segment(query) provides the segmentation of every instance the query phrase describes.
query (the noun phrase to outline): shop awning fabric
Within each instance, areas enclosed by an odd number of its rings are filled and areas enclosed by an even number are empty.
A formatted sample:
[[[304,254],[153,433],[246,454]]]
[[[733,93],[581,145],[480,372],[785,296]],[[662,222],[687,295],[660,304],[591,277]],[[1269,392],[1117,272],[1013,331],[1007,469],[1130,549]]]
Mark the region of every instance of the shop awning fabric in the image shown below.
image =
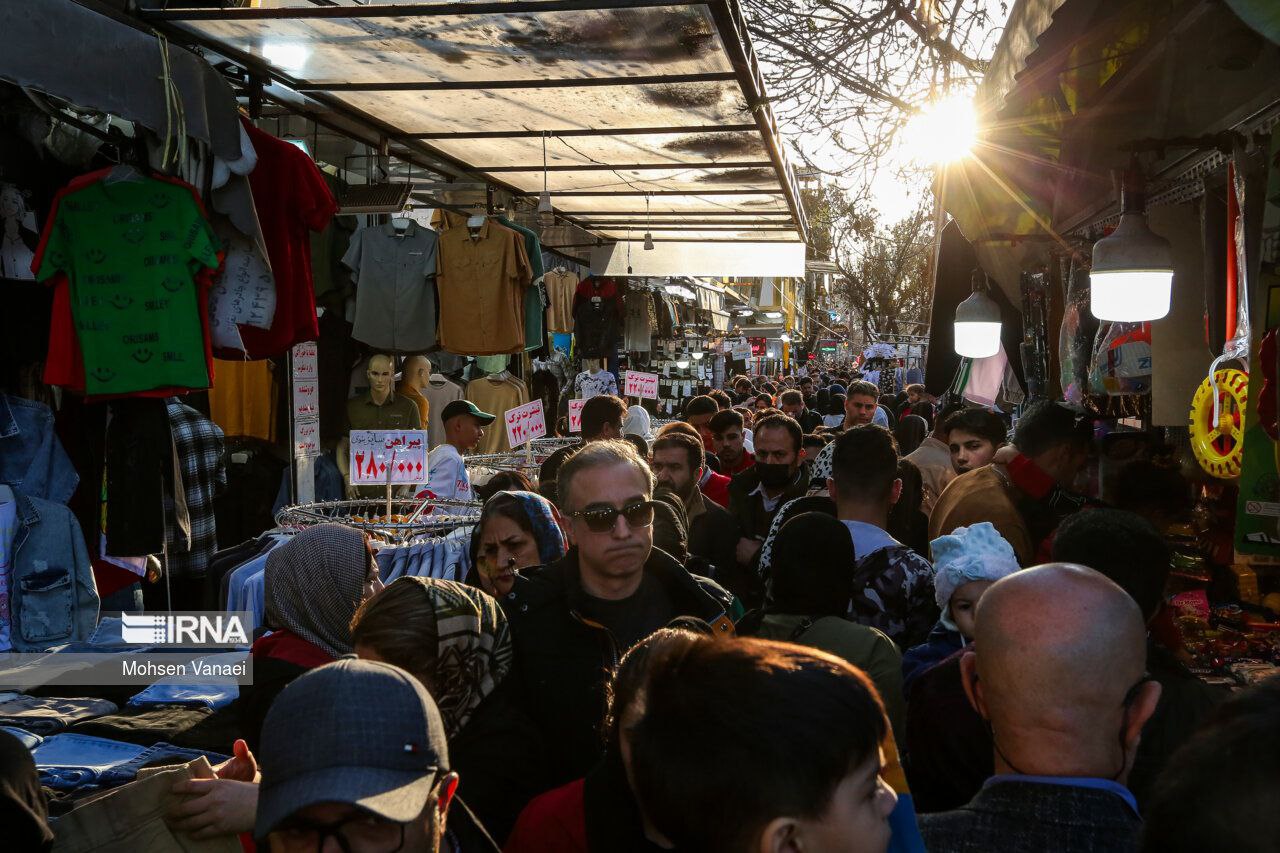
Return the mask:
[[[546,180],[557,214],[609,242],[640,241],[648,230],[656,243],[713,243],[803,244],[807,228],[795,178],[785,156],[737,0],[510,0],[500,2],[374,3],[267,0],[244,8],[212,8],[198,0],[170,0],[163,8],[140,13],[148,23],[212,50],[308,98],[323,111],[368,122],[386,134],[392,154],[426,152],[467,175],[529,198],[544,190],[543,146],[546,152]],[[683,274],[726,274],[730,271],[685,270]]]

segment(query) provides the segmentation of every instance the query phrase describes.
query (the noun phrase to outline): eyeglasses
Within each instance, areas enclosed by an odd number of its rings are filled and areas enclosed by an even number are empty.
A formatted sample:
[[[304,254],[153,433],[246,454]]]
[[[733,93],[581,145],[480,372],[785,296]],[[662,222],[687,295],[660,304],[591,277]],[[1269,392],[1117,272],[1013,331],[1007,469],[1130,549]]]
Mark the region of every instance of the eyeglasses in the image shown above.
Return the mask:
[[[272,834],[280,843],[280,849],[289,853],[300,853],[314,851],[321,853],[328,838],[334,838],[344,853],[395,853],[404,846],[405,825],[384,820],[371,815],[354,815],[336,823],[320,824],[293,820]]]
[[[653,524],[655,503],[652,499],[629,504],[620,509],[613,507],[605,507],[572,513],[570,517],[583,519],[590,531],[597,533],[606,533],[614,528],[619,516],[624,516],[630,528],[644,528]]]

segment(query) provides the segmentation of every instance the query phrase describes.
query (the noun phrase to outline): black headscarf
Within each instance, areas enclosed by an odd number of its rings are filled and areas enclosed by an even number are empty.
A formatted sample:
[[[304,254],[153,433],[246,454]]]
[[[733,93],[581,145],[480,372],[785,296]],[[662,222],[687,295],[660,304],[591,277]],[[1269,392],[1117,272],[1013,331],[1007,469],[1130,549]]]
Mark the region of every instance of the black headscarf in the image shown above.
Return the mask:
[[[807,512],[788,520],[781,528],[773,546],[771,570],[769,612],[815,616],[844,616],[848,612],[852,591],[852,582],[855,565],[855,552],[849,531],[842,522],[825,512]]]
[[[4,827],[5,849],[28,851],[47,851],[51,849],[54,835],[48,824],[47,804],[40,785],[35,763],[28,748],[19,740],[8,732],[0,731],[0,827]]]

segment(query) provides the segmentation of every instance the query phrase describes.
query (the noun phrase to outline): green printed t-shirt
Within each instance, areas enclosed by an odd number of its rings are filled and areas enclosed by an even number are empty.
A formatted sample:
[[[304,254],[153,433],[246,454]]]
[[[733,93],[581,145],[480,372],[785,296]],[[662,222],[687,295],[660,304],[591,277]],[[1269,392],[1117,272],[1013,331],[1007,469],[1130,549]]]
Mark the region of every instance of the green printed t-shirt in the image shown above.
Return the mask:
[[[56,202],[36,277],[42,281],[64,271],[69,283],[73,319],[84,362],[87,396],[128,394],[165,387],[206,388],[211,384],[206,359],[200,288],[194,278],[201,268],[218,268],[218,241],[188,187],[151,178],[107,184],[100,181],[64,192]]]

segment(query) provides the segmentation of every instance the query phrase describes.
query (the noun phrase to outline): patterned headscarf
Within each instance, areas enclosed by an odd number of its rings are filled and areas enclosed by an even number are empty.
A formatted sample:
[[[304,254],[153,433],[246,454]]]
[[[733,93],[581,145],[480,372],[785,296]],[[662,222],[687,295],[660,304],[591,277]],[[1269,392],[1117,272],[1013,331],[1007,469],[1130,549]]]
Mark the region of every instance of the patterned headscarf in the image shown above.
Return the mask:
[[[268,554],[264,576],[265,622],[268,627],[288,630],[336,658],[353,652],[350,623],[361,601],[370,572],[370,557],[364,533],[337,523],[327,523],[306,529]]]
[[[513,652],[508,622],[496,600],[478,588],[446,580],[410,576],[399,579],[397,583],[414,583],[421,586],[434,612],[437,632],[437,651],[432,691],[449,737],[453,737],[466,723],[473,712],[507,675],[512,667]]]
[[[556,520],[553,506],[547,499],[535,493],[524,491],[505,492],[518,499],[530,522],[537,545],[540,559],[543,564],[549,564],[562,558],[567,550],[564,534]]]
[[[828,495],[827,480],[832,477],[835,442],[831,441],[820,451],[811,464],[810,469],[810,484],[809,495]]]

